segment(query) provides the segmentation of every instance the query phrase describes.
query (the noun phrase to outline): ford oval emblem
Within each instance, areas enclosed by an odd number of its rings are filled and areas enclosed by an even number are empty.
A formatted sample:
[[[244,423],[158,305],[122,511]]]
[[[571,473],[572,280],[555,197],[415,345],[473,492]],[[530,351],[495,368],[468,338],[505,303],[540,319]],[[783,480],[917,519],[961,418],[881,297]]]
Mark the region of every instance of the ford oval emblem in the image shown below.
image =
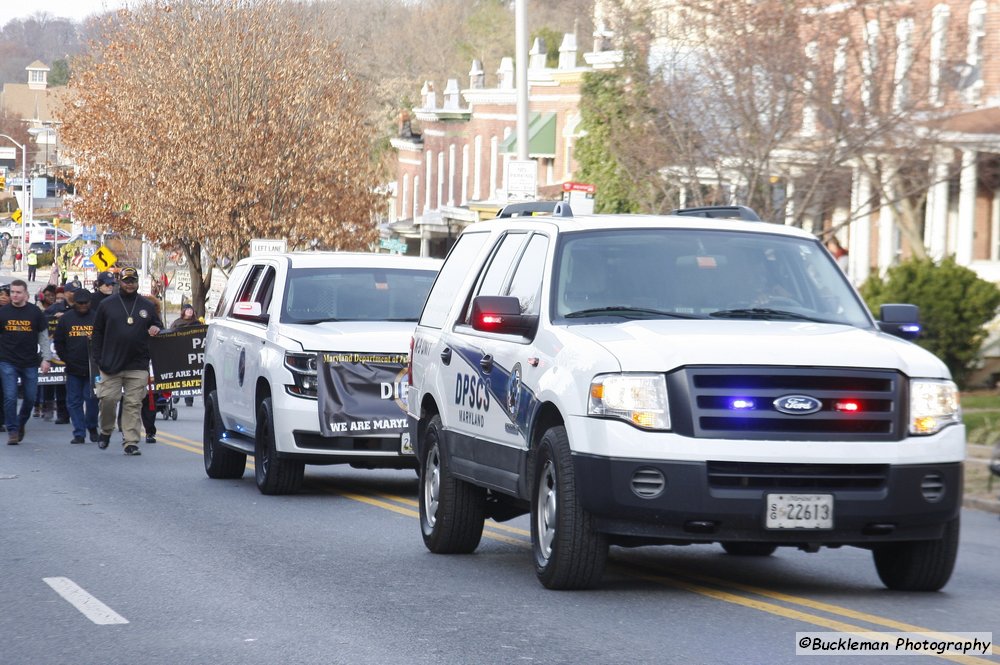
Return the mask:
[[[783,413],[793,415],[806,415],[818,412],[822,407],[822,403],[818,400],[812,397],[804,395],[785,395],[774,400],[773,404],[776,410]]]

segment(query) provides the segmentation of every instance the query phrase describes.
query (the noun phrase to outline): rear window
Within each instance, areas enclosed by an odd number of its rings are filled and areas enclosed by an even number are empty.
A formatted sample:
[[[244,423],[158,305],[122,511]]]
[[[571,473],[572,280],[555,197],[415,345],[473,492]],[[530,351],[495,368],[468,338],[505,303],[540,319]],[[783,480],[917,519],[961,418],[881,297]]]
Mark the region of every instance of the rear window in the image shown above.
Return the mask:
[[[290,270],[285,289],[284,303],[280,318],[284,323],[318,323],[326,321],[416,321],[436,275],[436,271],[377,268],[300,268]]]

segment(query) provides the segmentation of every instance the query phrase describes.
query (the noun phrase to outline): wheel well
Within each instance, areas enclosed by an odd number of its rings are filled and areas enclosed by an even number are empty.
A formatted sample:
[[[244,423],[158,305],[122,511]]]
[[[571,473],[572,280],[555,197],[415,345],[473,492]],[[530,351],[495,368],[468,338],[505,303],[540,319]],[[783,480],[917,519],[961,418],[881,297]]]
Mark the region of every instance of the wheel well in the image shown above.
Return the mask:
[[[204,368],[202,395],[208,395],[211,391],[216,389],[216,382],[214,370],[210,365]]]
[[[255,408],[266,398],[271,396],[271,390],[269,385],[264,377],[259,377],[256,383],[254,405],[255,403]]]
[[[424,428],[431,417],[440,413],[440,411],[436,403],[431,395],[427,393],[422,400],[420,412],[418,437],[422,438]]]
[[[552,427],[562,425],[564,421],[557,407],[552,402],[547,402],[539,408],[539,412],[531,429],[530,444],[531,450],[535,449],[545,432]]]

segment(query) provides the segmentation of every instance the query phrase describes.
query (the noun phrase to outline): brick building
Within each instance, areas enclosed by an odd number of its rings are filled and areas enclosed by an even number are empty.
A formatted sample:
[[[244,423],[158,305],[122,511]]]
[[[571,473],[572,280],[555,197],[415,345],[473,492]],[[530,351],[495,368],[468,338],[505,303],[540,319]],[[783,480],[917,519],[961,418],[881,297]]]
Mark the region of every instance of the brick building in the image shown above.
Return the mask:
[[[449,79],[439,96],[433,82],[426,82],[421,92],[421,106],[401,115],[398,135],[390,141],[397,153],[397,175],[387,234],[419,243],[419,254],[443,256],[460,228],[485,216],[492,216],[507,200],[504,180],[508,161],[516,157],[516,91],[513,59],[508,57],[499,62],[495,87],[486,87],[486,73],[481,62],[473,61],[468,77],[468,87],[461,90],[457,79]],[[562,183],[571,180],[575,167],[574,144],[579,135],[579,104],[582,75],[592,67],[579,64],[575,35],[565,34],[559,49],[558,67],[546,67],[547,48],[543,41],[536,39],[529,54],[528,69],[529,101],[529,157],[537,161],[540,198],[558,198]],[[419,121],[419,133],[411,122]],[[418,249],[410,243],[409,253]]]

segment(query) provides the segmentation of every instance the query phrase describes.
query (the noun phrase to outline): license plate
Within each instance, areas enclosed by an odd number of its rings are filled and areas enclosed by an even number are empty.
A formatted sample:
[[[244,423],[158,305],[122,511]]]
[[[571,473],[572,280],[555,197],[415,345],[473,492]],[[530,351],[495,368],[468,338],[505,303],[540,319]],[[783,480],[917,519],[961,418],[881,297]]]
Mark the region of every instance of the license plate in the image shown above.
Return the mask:
[[[768,494],[766,498],[767,506],[765,527],[769,529],[833,529],[834,495],[824,494]]]
[[[410,433],[401,433],[401,445],[400,450],[401,454],[408,455],[413,455],[415,451],[414,450],[410,440]]]

